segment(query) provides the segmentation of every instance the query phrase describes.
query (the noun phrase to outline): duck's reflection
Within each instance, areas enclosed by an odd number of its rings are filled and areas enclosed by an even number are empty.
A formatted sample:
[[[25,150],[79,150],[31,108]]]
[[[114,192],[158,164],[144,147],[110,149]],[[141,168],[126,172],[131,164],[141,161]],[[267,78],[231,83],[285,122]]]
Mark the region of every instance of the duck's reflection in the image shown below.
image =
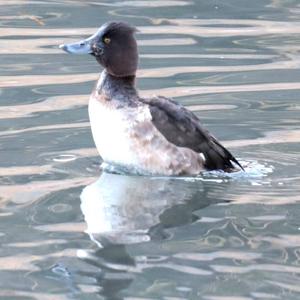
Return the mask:
[[[205,182],[163,177],[157,178],[149,177],[131,176],[103,173],[97,181],[83,189],[81,196],[81,207],[87,226],[86,231],[94,242],[99,246],[98,250],[86,252],[82,258],[100,270],[94,277],[101,288],[101,294],[111,299],[119,299],[117,295],[123,290],[133,285],[137,274],[155,266],[170,269],[180,269],[180,266],[166,264],[164,256],[158,251],[154,256],[150,252],[156,248],[160,249],[159,244],[167,239],[173,239],[169,229],[193,222],[199,218],[193,212],[216,202],[214,193],[211,194],[212,187],[224,190],[223,183]],[[134,248],[144,247],[145,243],[149,243],[149,253],[142,250],[142,254],[135,254]],[[161,255],[161,260],[156,258]]]
[[[152,178],[154,177],[127,176],[107,173],[103,173],[97,181],[83,189],[81,196],[81,207],[87,226],[87,232],[91,237],[100,247],[104,244],[125,244],[143,242],[148,241],[152,238],[164,237],[163,229],[191,222],[196,218],[193,214],[194,210],[208,205],[211,201],[207,197],[201,181],[193,182],[181,179],[162,177]]]

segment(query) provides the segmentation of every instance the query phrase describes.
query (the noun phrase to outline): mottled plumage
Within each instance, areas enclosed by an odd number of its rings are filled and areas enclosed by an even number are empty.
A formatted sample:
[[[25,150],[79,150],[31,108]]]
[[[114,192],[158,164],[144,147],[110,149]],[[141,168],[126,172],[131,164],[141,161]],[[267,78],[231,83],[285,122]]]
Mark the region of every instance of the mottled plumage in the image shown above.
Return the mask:
[[[216,138],[212,135],[200,123],[200,121],[197,116],[178,103],[170,99],[163,97],[157,97],[153,98],[140,100],[149,105],[152,117],[152,121],[156,127],[166,138],[170,142],[180,147],[185,147],[191,149],[196,152],[204,154],[205,160],[204,165],[206,169],[211,170],[220,169],[225,170],[229,170],[234,168],[232,161],[242,168],[238,162],[228,150],[218,142]]]
[[[197,116],[173,100],[164,97],[140,98],[135,87],[135,77],[138,61],[137,45],[134,36],[134,28],[125,23],[106,23],[91,37],[81,42],[62,46],[64,50],[70,53],[89,53],[96,57],[97,61],[105,68],[90,98],[89,113],[93,135],[98,150],[104,161],[126,167],[139,173],[146,174],[181,175],[186,174],[197,175],[203,170],[214,170],[219,169],[227,171],[234,171],[234,163],[243,168],[229,151],[220,144],[206,129],[202,127]]]

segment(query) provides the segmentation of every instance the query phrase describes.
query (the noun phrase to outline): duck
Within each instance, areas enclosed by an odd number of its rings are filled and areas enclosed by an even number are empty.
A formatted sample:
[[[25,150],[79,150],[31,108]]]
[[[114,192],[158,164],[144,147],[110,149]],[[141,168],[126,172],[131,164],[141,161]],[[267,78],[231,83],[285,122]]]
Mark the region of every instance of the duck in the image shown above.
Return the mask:
[[[103,161],[107,164],[123,167],[136,173],[146,175],[163,175],[167,176],[198,175],[204,171],[220,170],[226,172],[243,170],[242,166],[234,156],[205,128],[201,124],[199,118],[191,111],[176,101],[163,96],[155,96],[147,98],[140,96],[136,87],[136,76],[139,58],[137,42],[135,36],[137,28],[125,22],[112,21],[104,24],[91,36],[78,42],[59,45],[61,49],[70,54],[88,54],[93,56],[103,69],[97,82],[90,96],[88,108],[92,134],[97,149]]]

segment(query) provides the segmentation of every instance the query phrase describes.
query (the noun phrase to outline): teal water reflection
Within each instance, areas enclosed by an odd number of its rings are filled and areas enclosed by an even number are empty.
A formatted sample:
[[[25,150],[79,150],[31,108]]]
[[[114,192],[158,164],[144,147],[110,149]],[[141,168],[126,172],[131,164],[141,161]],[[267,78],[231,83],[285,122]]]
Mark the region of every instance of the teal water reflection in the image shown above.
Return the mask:
[[[299,143],[300,139],[299,102],[300,79],[299,74],[299,60],[300,6],[297,0],[229,1],[80,1],[74,0],[0,1],[0,171],[0,299],[190,299],[221,300],[299,299],[300,273],[300,210]],[[228,175],[216,172],[206,173],[197,178],[153,178],[101,173],[100,161],[91,136],[87,111],[88,96],[100,71],[92,57],[75,57],[64,55],[56,45],[90,35],[104,22],[115,19],[130,22],[139,28],[140,67],[138,85],[142,95],[159,94],[174,98],[195,112],[203,122],[246,166],[246,172]]]

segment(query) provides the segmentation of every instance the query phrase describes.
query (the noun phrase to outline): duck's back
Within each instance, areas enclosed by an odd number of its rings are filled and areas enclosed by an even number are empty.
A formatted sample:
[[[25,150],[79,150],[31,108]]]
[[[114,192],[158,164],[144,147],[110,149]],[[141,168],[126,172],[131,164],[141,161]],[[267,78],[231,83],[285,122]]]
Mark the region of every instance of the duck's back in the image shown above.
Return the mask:
[[[204,167],[208,170],[214,170],[218,169],[228,171],[235,170],[233,162],[243,169],[242,167],[232,154],[207,130],[201,125],[200,121],[196,115],[178,103],[170,99],[163,97],[153,97],[155,98],[141,99],[141,101],[149,105],[153,124],[169,142],[179,147],[187,148],[197,153],[200,153],[204,159]]]

